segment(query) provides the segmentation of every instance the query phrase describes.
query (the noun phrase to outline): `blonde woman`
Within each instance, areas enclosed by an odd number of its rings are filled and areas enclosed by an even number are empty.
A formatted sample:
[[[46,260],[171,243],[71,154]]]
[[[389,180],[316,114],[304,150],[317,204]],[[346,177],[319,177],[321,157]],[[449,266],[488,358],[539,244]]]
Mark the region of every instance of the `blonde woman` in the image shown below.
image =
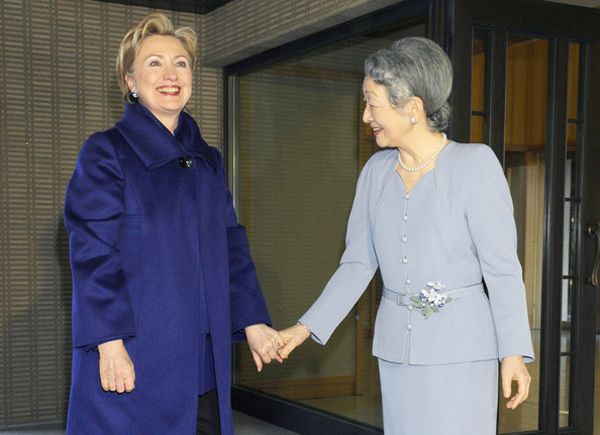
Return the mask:
[[[188,27],[176,29],[163,14],[150,14],[130,30],[122,40],[117,60],[117,78],[126,103],[124,117],[111,129],[91,135],[84,144],[66,194],[65,221],[70,240],[73,281],[73,367],[67,430],[68,434],[233,434],[230,403],[231,339],[247,339],[258,370],[278,356],[276,351],[282,343],[278,334],[267,325],[270,321],[250,255],[244,228],[238,224],[226,182],[220,152],[204,143],[196,122],[183,111],[192,93],[192,77],[196,56],[196,34]]]

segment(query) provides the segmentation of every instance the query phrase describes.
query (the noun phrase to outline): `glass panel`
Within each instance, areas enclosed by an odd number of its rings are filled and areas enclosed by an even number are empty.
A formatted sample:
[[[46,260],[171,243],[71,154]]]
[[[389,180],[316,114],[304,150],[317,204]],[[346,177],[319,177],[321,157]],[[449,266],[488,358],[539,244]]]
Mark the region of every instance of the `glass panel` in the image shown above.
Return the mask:
[[[473,37],[472,70],[471,73],[471,135],[470,140],[474,143],[485,143],[485,139],[484,132],[487,115],[485,112],[486,90],[486,65],[488,32],[483,30],[475,29]]]
[[[579,89],[579,63],[580,43],[569,43],[567,103],[567,125],[564,196],[565,200],[564,210],[563,259],[563,293],[561,311],[562,332],[561,337],[561,351],[566,352],[571,351],[572,333],[571,322],[573,306],[572,300],[577,281],[577,263],[576,224],[579,208],[578,168],[577,161],[577,136]],[[569,369],[570,357],[565,355],[566,361],[561,361],[560,386],[560,427],[566,427],[570,425],[569,414],[571,373]]]
[[[522,265],[535,353],[539,357],[542,289],[542,261],[544,245],[543,231],[544,221],[545,174],[546,162],[545,150],[547,99],[547,78],[549,42],[545,39],[509,34],[507,45],[505,149],[505,165],[514,205],[518,239],[518,255]],[[527,365],[532,378],[529,399],[515,411],[507,410],[504,405],[506,401],[500,394],[499,401],[499,433],[508,433],[538,429],[539,395],[539,358],[534,363]]]
[[[560,379],[561,387],[559,399],[559,427],[569,427],[569,397],[570,361],[570,356],[562,356],[560,363]]]
[[[569,50],[568,73],[567,104],[567,116],[568,120],[567,129],[567,147],[569,151],[574,151],[576,142],[578,110],[579,77],[580,49],[580,43],[569,43]]]
[[[421,24],[408,28],[392,29],[349,39],[278,62],[260,70],[237,78],[239,140],[234,155],[238,156],[239,217],[247,229],[252,252],[274,325],[279,328],[292,325],[317,297],[336,268],[344,247],[345,228],[354,193],[357,175],[363,164],[376,148],[370,129],[362,125],[363,98],[362,94],[363,62],[366,56],[404,36],[425,34],[425,27]],[[246,344],[236,345],[234,368],[236,383],[380,427],[382,423],[379,381],[376,360],[371,356],[373,320],[381,293],[380,285],[372,284],[360,300],[355,310],[338,328],[325,348],[309,341],[294,352],[292,358],[284,364],[272,364],[258,376]]]
[[[481,116],[473,115],[471,118],[471,139],[470,139],[472,143],[484,143],[484,131],[485,117]]]
[[[473,38],[472,68],[471,87],[471,110],[482,112],[485,110],[485,86],[487,46],[487,32],[480,30],[475,30]]]

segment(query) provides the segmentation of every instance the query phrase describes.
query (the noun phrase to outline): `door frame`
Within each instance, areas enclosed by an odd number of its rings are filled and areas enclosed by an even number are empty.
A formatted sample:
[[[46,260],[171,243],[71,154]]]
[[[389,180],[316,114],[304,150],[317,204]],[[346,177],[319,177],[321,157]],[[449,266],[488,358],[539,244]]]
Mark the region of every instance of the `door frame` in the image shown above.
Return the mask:
[[[547,109],[546,155],[544,233],[545,243],[542,267],[542,313],[540,355],[540,381],[539,430],[532,433],[547,434],[568,433],[585,435],[593,432],[594,369],[597,292],[588,280],[595,254],[594,242],[586,233],[587,226],[593,222],[600,222],[600,181],[598,175],[600,160],[600,123],[590,123],[591,113],[600,113],[600,86],[593,83],[592,74],[600,74],[600,11],[538,0],[504,0],[500,2],[473,0],[452,0],[450,27],[455,31],[446,34],[449,39],[444,42],[453,62],[455,78],[465,78],[461,86],[454,85],[452,133],[457,140],[469,143],[471,114],[471,60],[473,32],[475,28],[491,31],[489,70],[486,107],[489,119],[483,134],[501,162],[504,162],[504,137],[507,34],[512,31],[538,35],[549,38],[548,100]],[[577,143],[578,162],[583,163],[578,182],[581,188],[579,219],[576,225],[576,244],[579,248],[576,260],[577,267],[572,315],[572,350],[570,396],[570,418],[574,427],[559,429],[560,357],[562,274],[562,255],[551,255],[563,250],[564,195],[568,53],[570,40],[587,44],[580,65],[580,95],[578,112],[582,121],[578,126]]]

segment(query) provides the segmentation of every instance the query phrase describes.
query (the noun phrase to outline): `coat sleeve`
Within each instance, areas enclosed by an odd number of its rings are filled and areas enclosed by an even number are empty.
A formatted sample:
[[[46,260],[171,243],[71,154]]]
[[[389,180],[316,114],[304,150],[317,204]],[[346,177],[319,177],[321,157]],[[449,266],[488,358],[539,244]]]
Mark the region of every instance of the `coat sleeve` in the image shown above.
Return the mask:
[[[477,252],[482,272],[487,288],[497,336],[499,359],[512,355],[522,355],[528,363],[533,360],[534,356],[528,320],[525,293],[521,267],[517,254],[517,241],[512,200],[509,187],[500,164],[490,147],[482,145],[474,146],[474,160],[466,172],[471,175],[467,188],[466,215],[470,232]]]
[[[346,246],[338,267],[326,285],[320,296],[299,320],[303,324],[311,331],[311,337],[318,343],[324,345],[364,292],[378,267],[378,263],[372,238],[372,229],[369,199],[374,196],[370,190],[370,166],[368,162],[361,172],[358,181],[354,201],[348,221],[346,235]]]
[[[229,275],[231,310],[231,324],[233,340],[245,340],[244,328],[256,324],[264,324],[271,325],[271,321],[258,279],[255,266],[252,260],[245,228],[238,221],[231,194],[227,188],[227,183],[221,155],[215,150],[218,156],[225,196],[225,221],[227,236],[229,263]]]
[[[70,247],[70,257],[73,283],[72,308],[73,346],[90,349],[99,344],[115,339],[131,337],[135,335],[134,319],[130,303],[126,280],[118,247],[120,226],[124,213],[123,188],[123,176],[118,157],[114,148],[103,134],[94,134],[86,141],[79,156],[76,167],[66,192],[64,216]]]

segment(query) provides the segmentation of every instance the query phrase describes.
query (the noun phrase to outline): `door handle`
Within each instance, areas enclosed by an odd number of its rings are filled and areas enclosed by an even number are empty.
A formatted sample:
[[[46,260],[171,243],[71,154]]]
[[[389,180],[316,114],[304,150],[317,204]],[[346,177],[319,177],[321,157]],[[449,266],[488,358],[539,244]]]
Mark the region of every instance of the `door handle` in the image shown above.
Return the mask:
[[[592,223],[587,227],[587,232],[590,237],[595,237],[596,241],[596,250],[592,273],[589,281],[593,286],[598,287],[600,280],[600,224],[596,223]]]

